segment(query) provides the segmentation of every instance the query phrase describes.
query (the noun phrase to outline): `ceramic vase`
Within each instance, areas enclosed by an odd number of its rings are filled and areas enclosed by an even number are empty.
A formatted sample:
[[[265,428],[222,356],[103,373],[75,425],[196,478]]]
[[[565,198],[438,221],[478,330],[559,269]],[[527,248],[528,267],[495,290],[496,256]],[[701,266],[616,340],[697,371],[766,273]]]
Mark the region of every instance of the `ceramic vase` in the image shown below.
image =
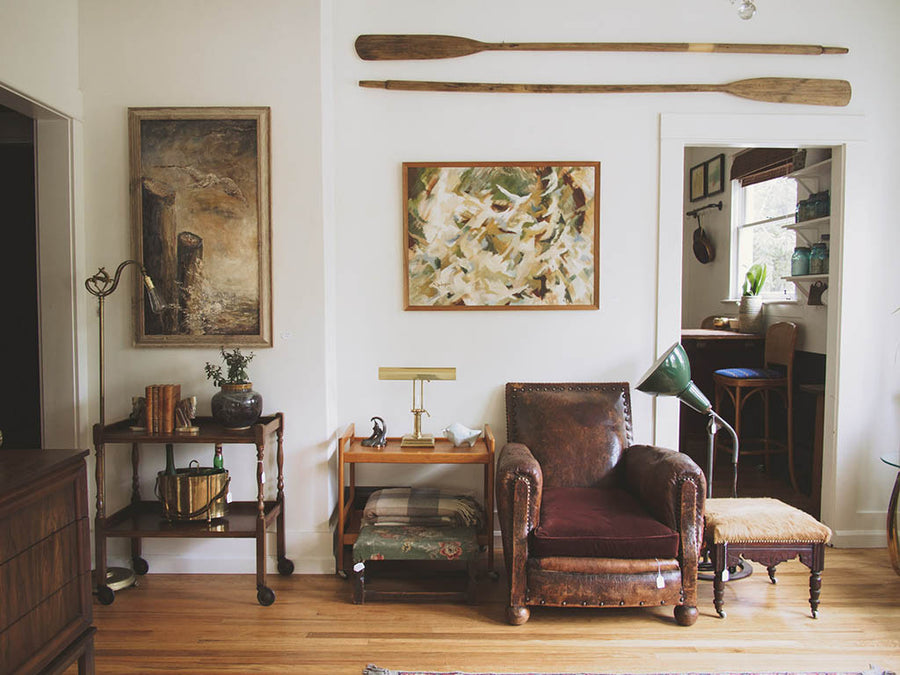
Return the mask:
[[[261,415],[263,402],[260,394],[252,389],[252,383],[245,383],[241,384],[222,384],[219,391],[211,398],[212,417],[225,428],[235,430],[246,429],[256,422]]]
[[[740,332],[749,333],[763,333],[765,328],[762,298],[758,295],[746,295],[741,298],[739,310],[739,326]]]

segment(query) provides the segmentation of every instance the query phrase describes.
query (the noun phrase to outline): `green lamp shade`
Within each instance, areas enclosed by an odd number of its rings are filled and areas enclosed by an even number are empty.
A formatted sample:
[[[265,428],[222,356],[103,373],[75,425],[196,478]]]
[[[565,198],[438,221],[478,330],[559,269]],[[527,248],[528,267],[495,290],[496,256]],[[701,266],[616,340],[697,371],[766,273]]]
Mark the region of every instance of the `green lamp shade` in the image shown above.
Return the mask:
[[[707,413],[711,408],[711,403],[703,393],[691,380],[690,363],[684,350],[680,343],[675,343],[656,361],[640,380],[636,386],[638,390],[653,395],[674,396],[693,409],[702,413]]]

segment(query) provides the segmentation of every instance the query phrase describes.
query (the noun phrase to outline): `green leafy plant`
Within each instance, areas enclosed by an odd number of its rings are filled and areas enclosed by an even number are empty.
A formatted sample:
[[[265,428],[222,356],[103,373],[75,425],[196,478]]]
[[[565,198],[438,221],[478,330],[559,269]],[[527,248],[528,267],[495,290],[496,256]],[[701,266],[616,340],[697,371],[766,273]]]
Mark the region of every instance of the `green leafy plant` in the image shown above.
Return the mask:
[[[750,266],[746,274],[743,288],[742,295],[747,296],[752,296],[759,295],[765,283],[767,275],[767,265],[758,263]]]
[[[220,350],[222,359],[227,367],[227,375],[223,375],[222,366],[205,363],[205,371],[208,379],[212,379],[215,386],[221,386],[225,384],[246,384],[250,382],[247,370],[248,363],[255,357],[253,353],[245,355],[241,353],[240,348],[236,347],[231,351],[226,351],[222,346]]]

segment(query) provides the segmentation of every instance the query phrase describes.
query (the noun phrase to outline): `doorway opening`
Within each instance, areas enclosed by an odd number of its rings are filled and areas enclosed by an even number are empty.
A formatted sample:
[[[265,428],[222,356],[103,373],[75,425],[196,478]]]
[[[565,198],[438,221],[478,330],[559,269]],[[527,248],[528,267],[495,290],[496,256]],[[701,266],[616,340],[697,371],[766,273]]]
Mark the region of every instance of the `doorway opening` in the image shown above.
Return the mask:
[[[5,329],[0,332],[0,353],[5,354],[7,386],[0,388],[0,431],[5,448],[34,449],[41,447],[41,412],[37,245],[35,175],[34,120],[0,105],[0,201],[4,206],[4,243],[0,250],[0,287],[7,289],[5,296]]]
[[[828,310],[828,285],[827,258],[810,271],[809,248],[828,252],[841,241],[831,235],[839,232],[843,182],[834,179],[832,167],[842,162],[842,146],[751,147],[690,146],[684,148],[684,219],[681,278],[681,340],[690,359],[693,379],[726,419],[734,423],[734,406],[726,394],[718,404],[712,375],[717,368],[764,367],[765,329],[778,322],[792,322],[800,329],[794,354],[792,387],[793,455],[742,455],[738,467],[738,495],[744,497],[775,497],[819,517],[821,508],[824,419],[823,403],[826,391]],[[704,418],[683,406],[680,412],[679,449],[706,467],[708,437]],[[748,269],[757,264],[768,273],[758,293],[763,300],[762,321],[751,327],[737,310]],[[762,396],[755,396],[742,408],[741,437],[763,437],[765,414]],[[713,473],[714,496],[730,496],[733,477],[729,454],[717,451]],[[771,438],[787,440],[787,400],[772,394],[769,415]],[[703,247],[697,254],[698,233],[702,233]],[[805,269],[797,266],[804,253]],[[831,203],[838,205],[832,214]]]

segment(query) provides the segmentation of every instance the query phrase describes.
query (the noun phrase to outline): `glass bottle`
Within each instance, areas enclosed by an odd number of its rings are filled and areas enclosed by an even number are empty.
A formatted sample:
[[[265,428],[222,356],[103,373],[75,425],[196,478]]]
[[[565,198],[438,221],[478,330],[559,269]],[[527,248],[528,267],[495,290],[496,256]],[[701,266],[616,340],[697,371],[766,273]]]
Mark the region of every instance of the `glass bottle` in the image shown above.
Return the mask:
[[[828,270],[829,253],[828,248],[828,235],[823,235],[821,241],[814,244],[810,252],[809,261],[809,274],[826,274]]]
[[[215,452],[213,462],[213,467],[216,469],[224,469],[224,464],[223,457],[222,448],[221,444],[216,444],[215,448]]]
[[[810,273],[811,252],[809,247],[801,246],[796,246],[791,258],[791,276],[803,276]]]

